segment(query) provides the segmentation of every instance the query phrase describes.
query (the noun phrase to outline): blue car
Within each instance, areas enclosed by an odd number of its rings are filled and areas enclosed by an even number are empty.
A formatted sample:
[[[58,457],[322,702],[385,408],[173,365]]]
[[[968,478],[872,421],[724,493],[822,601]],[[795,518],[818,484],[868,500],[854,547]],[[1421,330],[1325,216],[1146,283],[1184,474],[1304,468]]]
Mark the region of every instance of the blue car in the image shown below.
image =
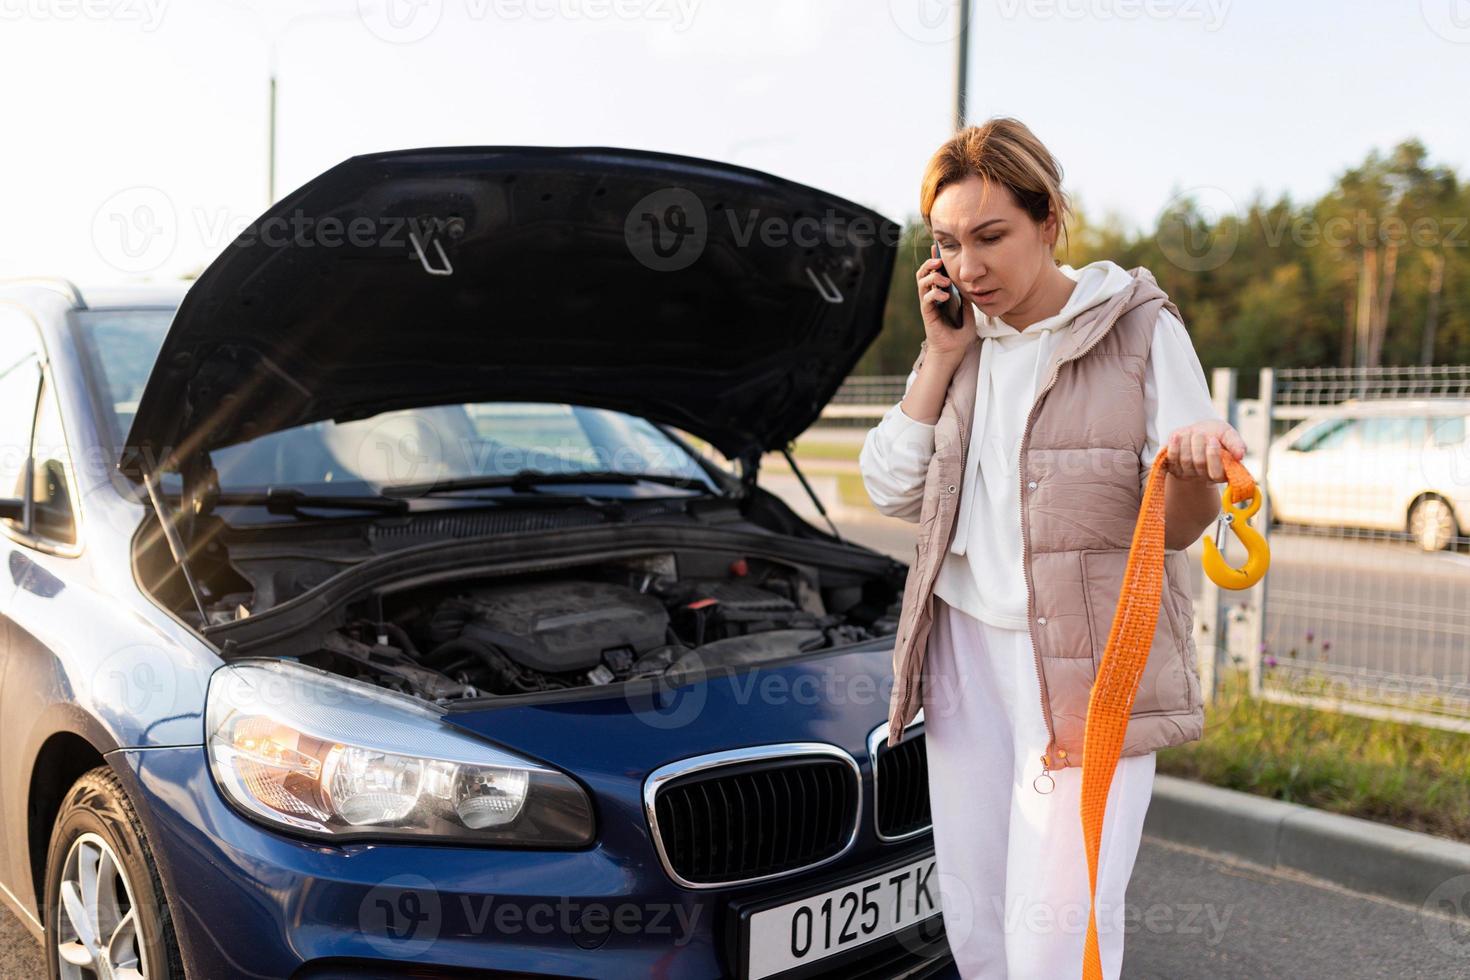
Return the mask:
[[[939,913],[921,715],[893,747],[884,739],[896,621],[908,566],[807,522],[757,483],[758,462],[809,427],[878,332],[896,251],[897,225],[852,202],[754,170],[687,157],[607,148],[463,147],[354,156],[298,189],[255,221],[191,284],[84,289],[49,279],[0,283],[0,493],[7,567],[0,702],[0,895],[43,945],[51,977],[929,977],[952,970]]]

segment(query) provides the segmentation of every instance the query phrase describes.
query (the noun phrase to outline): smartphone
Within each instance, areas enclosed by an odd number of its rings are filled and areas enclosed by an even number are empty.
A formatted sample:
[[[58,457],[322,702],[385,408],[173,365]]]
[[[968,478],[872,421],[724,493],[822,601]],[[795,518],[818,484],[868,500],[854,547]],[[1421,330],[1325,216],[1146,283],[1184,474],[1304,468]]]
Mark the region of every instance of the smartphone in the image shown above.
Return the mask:
[[[949,287],[950,297],[942,306],[940,310],[941,314],[952,328],[959,329],[963,327],[962,300],[961,295],[958,289],[951,280]],[[936,259],[940,258],[938,244],[934,242],[931,246],[931,256]],[[941,262],[939,272],[949,279],[949,274]]]

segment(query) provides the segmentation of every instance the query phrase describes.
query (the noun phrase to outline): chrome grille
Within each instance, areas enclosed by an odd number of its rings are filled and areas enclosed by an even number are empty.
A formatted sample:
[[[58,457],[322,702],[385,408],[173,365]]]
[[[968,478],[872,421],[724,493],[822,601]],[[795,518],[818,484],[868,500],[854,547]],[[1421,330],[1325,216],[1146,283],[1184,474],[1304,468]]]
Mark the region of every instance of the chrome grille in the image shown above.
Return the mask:
[[[889,747],[886,736],[887,724],[875,728],[869,738],[869,748],[874,776],[873,794],[875,827],[879,838],[886,841],[902,840],[914,837],[931,829],[932,821],[928,784],[927,753],[921,714],[905,731],[903,739],[895,746]]]
[[[846,852],[855,838],[861,806],[858,768],[851,756],[834,746],[817,743],[788,743],[734,750],[681,761],[659,769],[645,783],[645,805],[658,854],[670,876],[687,887],[711,887],[766,879],[821,865]]]

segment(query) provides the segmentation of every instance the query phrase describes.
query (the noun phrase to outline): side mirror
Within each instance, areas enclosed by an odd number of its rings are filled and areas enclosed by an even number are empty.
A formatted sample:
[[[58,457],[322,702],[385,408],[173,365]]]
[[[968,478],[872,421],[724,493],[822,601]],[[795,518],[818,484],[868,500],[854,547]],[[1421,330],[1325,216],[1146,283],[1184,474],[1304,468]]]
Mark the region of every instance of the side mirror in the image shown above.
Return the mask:
[[[19,521],[24,519],[24,510],[25,504],[24,500],[11,498],[0,498],[0,519],[6,519]]]

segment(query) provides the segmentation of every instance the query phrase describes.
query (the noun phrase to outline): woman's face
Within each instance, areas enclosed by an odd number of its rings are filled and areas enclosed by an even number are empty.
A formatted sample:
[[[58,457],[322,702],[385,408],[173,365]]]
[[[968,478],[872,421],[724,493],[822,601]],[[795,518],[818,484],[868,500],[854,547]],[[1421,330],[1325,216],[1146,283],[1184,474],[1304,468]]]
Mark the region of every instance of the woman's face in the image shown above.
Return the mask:
[[[1037,223],[1017,205],[1008,191],[999,185],[989,185],[980,177],[974,175],[942,187],[931,208],[930,225],[946,269],[964,297],[975,303],[984,314],[1004,319],[1009,311],[1030,306],[1043,276],[1055,267],[1052,245],[1055,241],[1055,217],[1050,213],[1044,223]]]

